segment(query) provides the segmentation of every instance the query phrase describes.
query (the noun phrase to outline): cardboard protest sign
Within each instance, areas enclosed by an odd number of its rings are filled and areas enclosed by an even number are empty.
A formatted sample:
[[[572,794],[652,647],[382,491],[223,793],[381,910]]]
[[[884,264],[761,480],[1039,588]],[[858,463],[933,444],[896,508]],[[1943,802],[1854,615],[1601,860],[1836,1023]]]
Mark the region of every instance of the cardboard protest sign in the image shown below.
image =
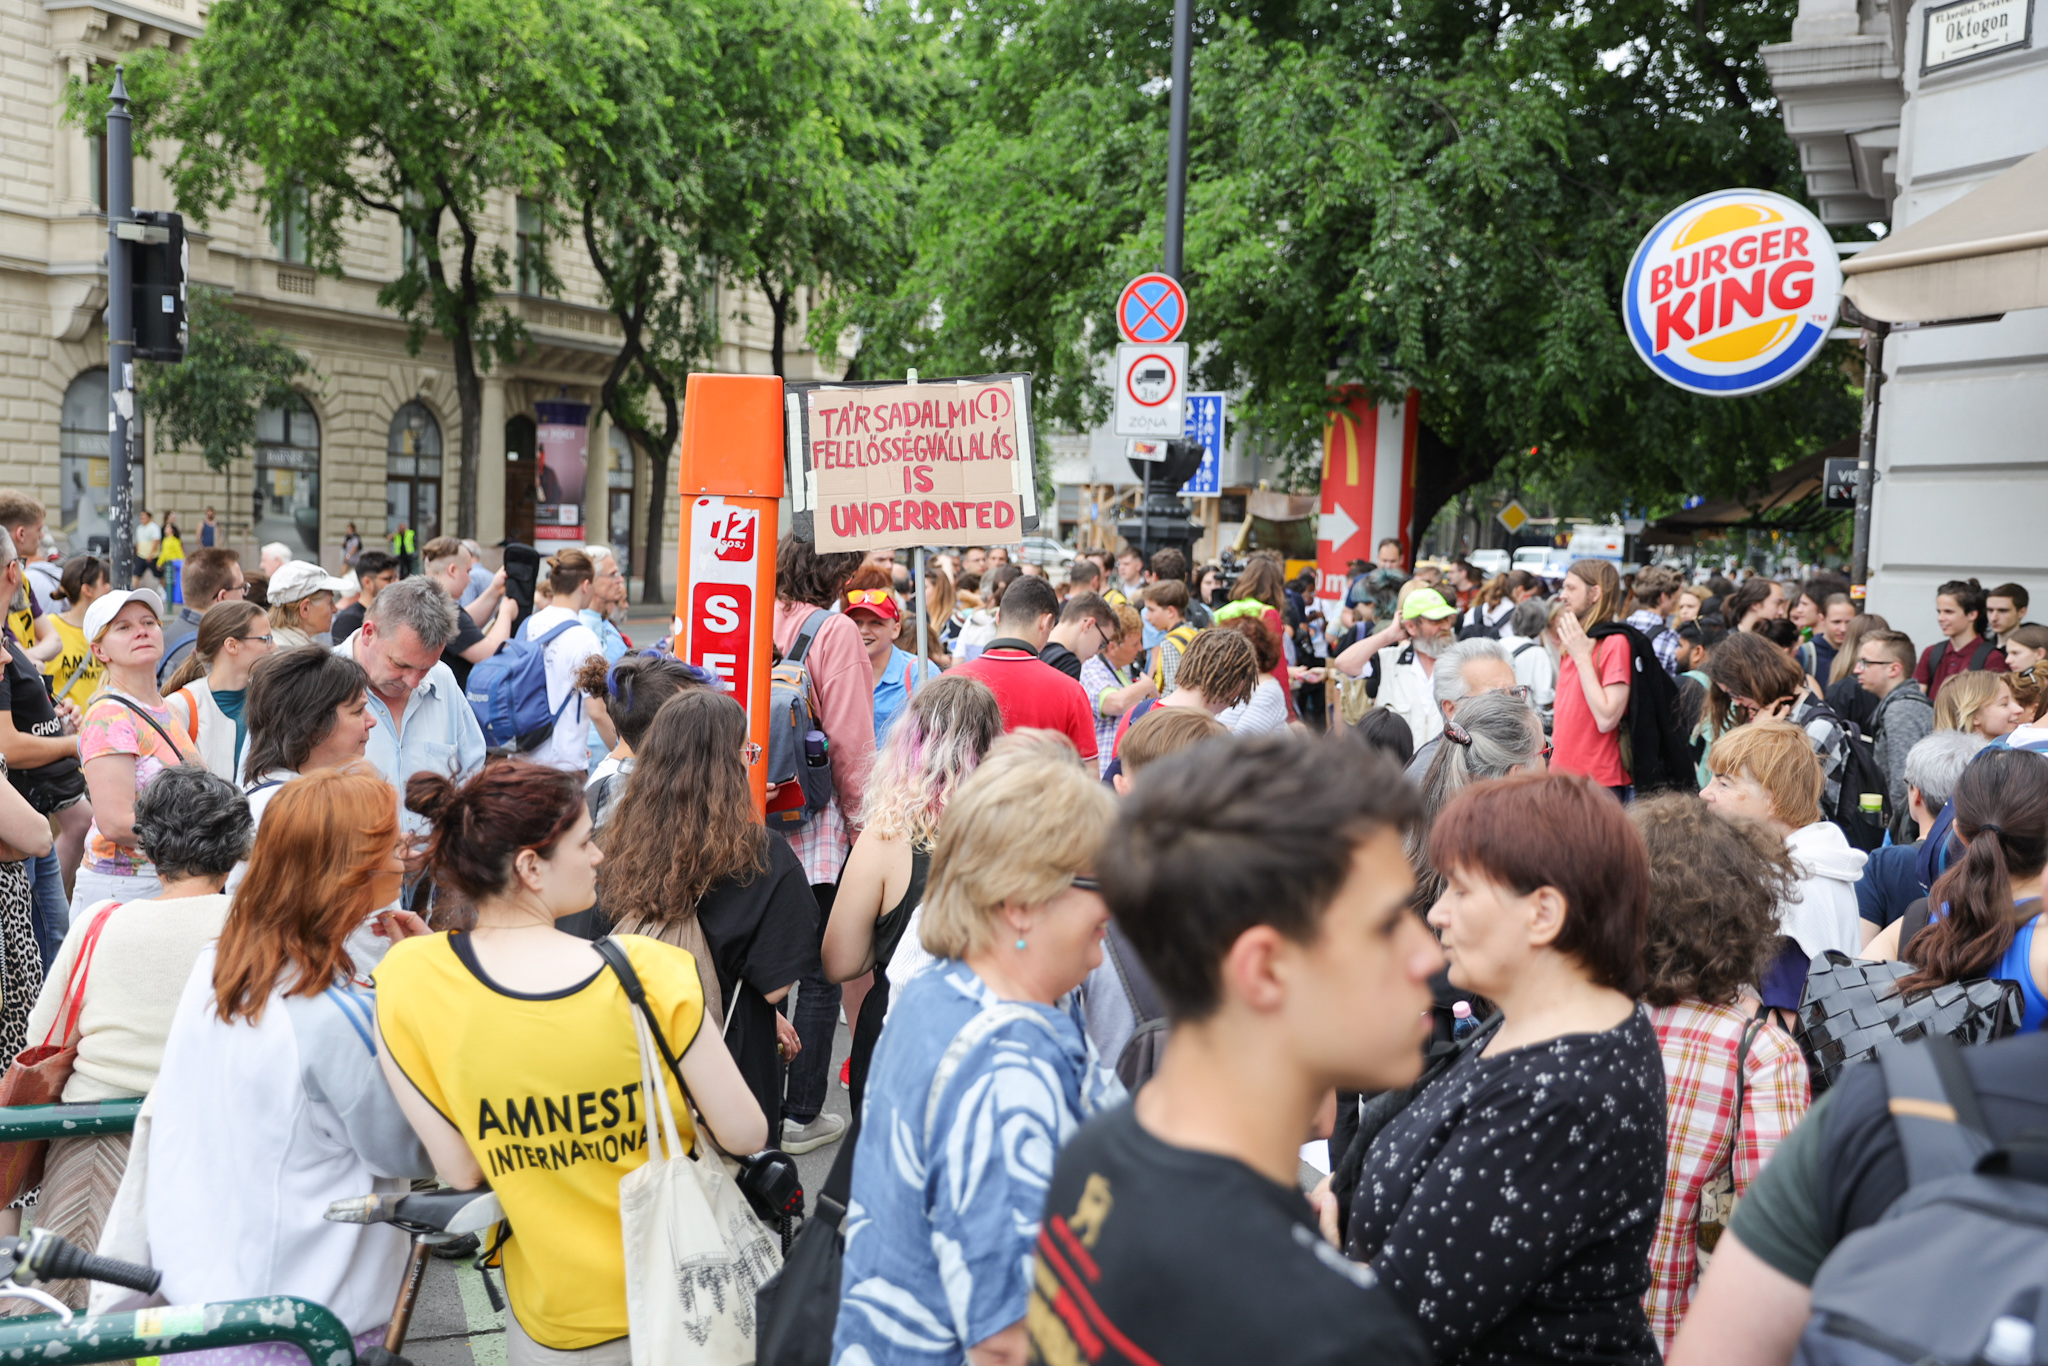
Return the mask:
[[[864,550],[935,544],[1016,542],[1039,525],[1029,375],[1014,373],[902,383],[791,383],[784,390],[793,531],[823,551]]]

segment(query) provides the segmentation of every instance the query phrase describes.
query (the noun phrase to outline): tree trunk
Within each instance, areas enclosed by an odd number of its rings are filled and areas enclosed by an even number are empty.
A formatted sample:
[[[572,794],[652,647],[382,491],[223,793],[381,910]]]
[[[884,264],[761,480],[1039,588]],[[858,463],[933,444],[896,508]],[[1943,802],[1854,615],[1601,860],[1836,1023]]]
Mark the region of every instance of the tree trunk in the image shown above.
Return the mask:
[[[450,338],[460,417],[460,436],[458,485],[457,536],[472,540],[477,534],[478,488],[481,442],[482,394],[480,378],[476,369],[473,340],[466,326],[461,326]]]
[[[784,288],[778,295],[767,273],[763,270],[757,278],[771,307],[772,323],[771,360],[772,374],[785,379],[785,339],[788,309],[794,286]]]
[[[648,453],[650,484],[643,553],[643,605],[657,605],[665,602],[667,598],[661,561],[663,556],[666,491],[669,479],[669,454],[666,448]]]
[[[1413,520],[1409,533],[1417,545],[1439,512],[1467,489],[1489,477],[1507,453],[1505,449],[1475,452],[1454,448],[1429,426],[1426,421],[1419,425]],[[1454,527],[1452,534],[1455,548],[1459,529]]]

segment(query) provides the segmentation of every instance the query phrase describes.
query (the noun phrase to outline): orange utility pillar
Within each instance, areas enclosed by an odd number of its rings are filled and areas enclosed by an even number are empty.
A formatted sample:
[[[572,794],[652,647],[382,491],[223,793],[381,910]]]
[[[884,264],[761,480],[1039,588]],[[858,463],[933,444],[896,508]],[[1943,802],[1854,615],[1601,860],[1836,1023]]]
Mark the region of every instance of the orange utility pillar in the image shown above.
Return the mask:
[[[782,385],[780,377],[698,373],[688,376],[678,466],[681,518],[674,646],[677,656],[726,680],[749,714],[751,739],[763,747],[763,761],[753,765],[749,774],[757,813],[765,807],[772,621],[775,600],[778,503],[784,492]]]

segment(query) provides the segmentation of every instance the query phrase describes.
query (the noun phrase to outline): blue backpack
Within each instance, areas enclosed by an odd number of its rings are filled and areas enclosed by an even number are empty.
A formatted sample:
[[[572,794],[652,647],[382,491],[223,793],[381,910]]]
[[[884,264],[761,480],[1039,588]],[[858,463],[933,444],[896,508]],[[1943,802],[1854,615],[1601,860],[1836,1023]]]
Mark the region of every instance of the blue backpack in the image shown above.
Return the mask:
[[[488,752],[499,755],[527,752],[548,741],[562,714],[579,695],[572,686],[559,708],[549,709],[544,649],[562,633],[581,623],[573,617],[536,640],[509,640],[497,654],[472,667],[466,686],[466,697],[482,729]]]

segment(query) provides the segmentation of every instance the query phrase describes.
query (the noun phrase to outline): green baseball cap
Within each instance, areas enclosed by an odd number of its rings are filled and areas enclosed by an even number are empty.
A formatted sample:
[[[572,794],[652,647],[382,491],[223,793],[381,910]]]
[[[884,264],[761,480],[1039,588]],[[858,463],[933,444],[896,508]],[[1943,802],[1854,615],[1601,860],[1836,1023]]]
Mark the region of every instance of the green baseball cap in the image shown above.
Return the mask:
[[[1439,620],[1457,615],[1457,610],[1447,602],[1440,592],[1432,588],[1421,588],[1410,594],[1403,605],[1401,615],[1404,621],[1419,618]]]

